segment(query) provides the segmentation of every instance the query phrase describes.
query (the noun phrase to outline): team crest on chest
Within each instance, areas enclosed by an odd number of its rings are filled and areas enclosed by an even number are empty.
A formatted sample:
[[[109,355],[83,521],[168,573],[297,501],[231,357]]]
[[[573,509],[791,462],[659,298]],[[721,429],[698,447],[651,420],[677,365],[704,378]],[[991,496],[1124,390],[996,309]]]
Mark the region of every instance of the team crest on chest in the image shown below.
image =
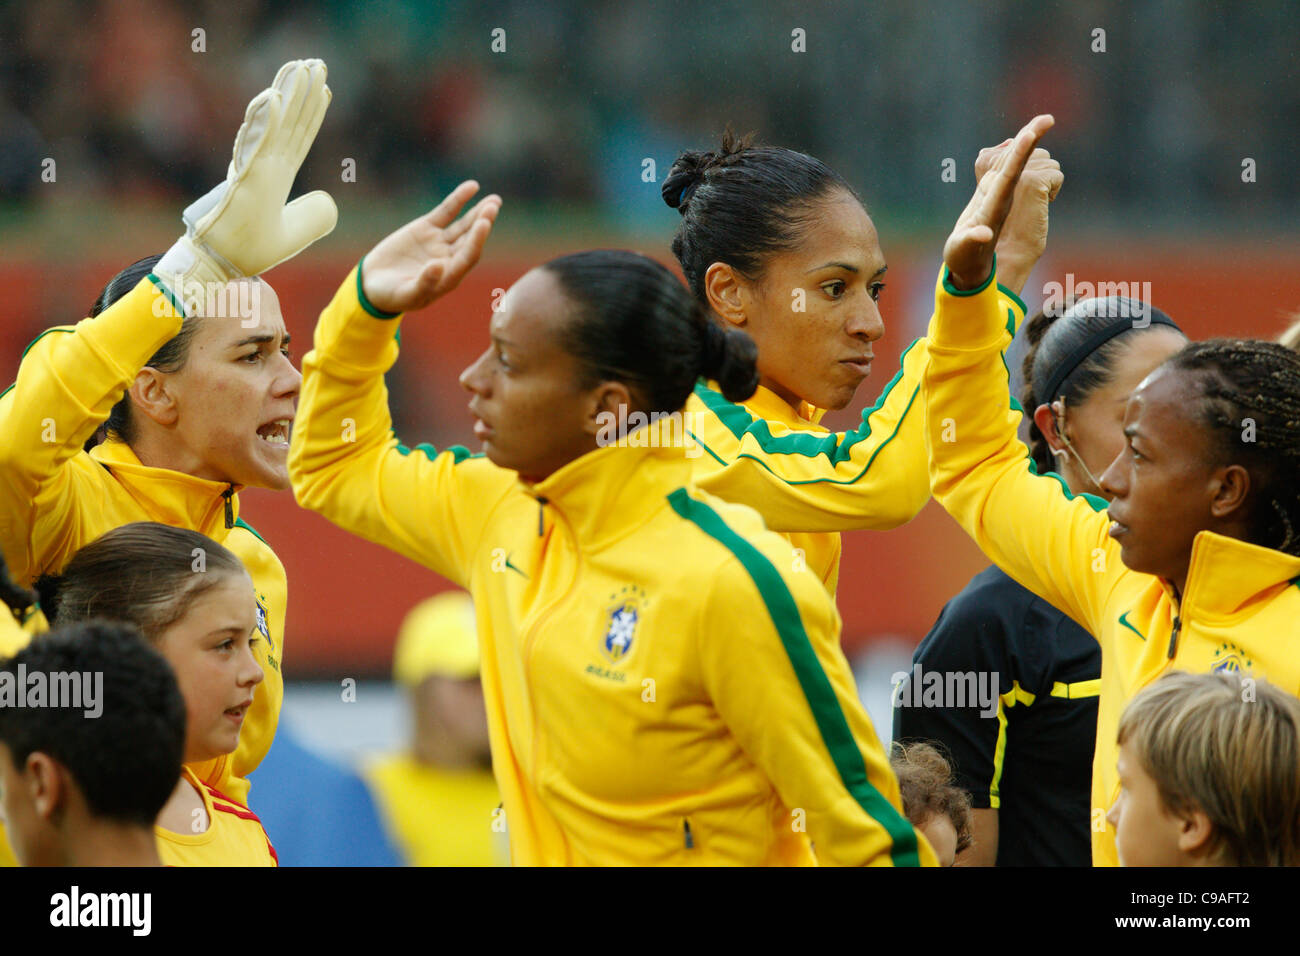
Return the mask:
[[[273,645],[270,634],[268,622],[267,612],[261,600],[256,601],[257,615],[257,620],[256,625],[259,632],[267,641]]]
[[[1253,663],[1243,650],[1234,643],[1226,641],[1215,650],[1211,667],[1212,671],[1232,674],[1251,671]]]
[[[611,604],[606,613],[604,634],[601,640],[601,650],[610,661],[619,662],[628,656],[637,637],[638,627],[646,607],[646,593],[635,585],[629,585],[611,595]]]

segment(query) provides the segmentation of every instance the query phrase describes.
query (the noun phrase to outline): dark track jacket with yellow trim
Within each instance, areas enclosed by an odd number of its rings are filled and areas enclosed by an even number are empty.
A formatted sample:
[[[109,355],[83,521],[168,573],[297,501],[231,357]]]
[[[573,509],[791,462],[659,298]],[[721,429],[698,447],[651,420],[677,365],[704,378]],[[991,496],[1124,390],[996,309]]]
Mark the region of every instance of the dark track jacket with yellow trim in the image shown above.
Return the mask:
[[[1300,557],[1202,530],[1194,539],[1188,576],[1181,602],[1165,579],[1128,569],[1122,562],[1120,545],[1108,535],[1107,501],[1091,495],[1073,495],[1056,474],[1038,475],[1017,430],[1023,412],[1014,397],[1008,407],[1008,370],[1000,352],[1005,331],[1003,311],[991,283],[964,295],[946,284],[946,272],[936,286],[936,308],[930,331],[930,357],[921,385],[934,496],[974,539],[988,557],[1007,574],[1079,622],[1101,644],[1102,662],[1097,737],[1092,776],[1092,848],[1094,865],[1116,865],[1115,830],[1103,819],[1119,793],[1116,734],[1123,707],[1137,692],[1168,671],[1229,671],[1247,678],[1265,677],[1291,693],[1300,693]]]
[[[363,305],[356,269],[321,316],[303,366],[304,380],[288,464],[298,502],[355,534],[393,549],[470,590],[476,605],[483,685],[494,762],[514,864],[935,864],[934,852],[903,816],[898,788],[839,646],[840,618],[816,576],[789,570],[787,542],[765,530],[757,513],[693,490],[681,436],[660,422],[580,457],[533,486],[465,449],[404,448],[394,437],[383,375],[397,361],[396,321]]]
[[[929,349],[925,338],[914,341],[902,354],[901,367],[873,405],[863,411],[859,428],[835,434],[818,424],[826,411],[804,402],[797,411],[772,391],[762,387],[745,403],[728,403],[713,382],[699,384],[688,401],[686,422],[705,453],[694,457],[696,481],[699,487],[726,500],[757,509],[769,528],[784,535],[794,550],[786,562],[810,567],[834,596],[837,588],[841,550],[840,531],[860,529],[888,530],[911,521],[931,497],[918,392]],[[1011,290],[998,286],[1000,314],[1004,316],[1003,350],[1008,346],[1025,315],[1025,305]]]
[[[287,587],[284,568],[272,549],[239,516],[238,486],[200,479],[184,473],[143,465],[128,445],[114,439],[85,452],[82,448],[155,351],[178,333],[183,319],[149,276],[101,314],[72,326],[49,329],[25,351],[15,384],[0,396],[0,543],[15,581],[27,586],[43,574],[58,574],[81,548],[113,529],[135,521],[152,521],[198,531],[223,544],[240,558],[255,584],[269,637],[253,645],[264,674],[241,730],[238,748],[233,754],[191,767],[200,779],[240,801],[247,802],[248,776],[271,747],[283,697],[281,669]]]

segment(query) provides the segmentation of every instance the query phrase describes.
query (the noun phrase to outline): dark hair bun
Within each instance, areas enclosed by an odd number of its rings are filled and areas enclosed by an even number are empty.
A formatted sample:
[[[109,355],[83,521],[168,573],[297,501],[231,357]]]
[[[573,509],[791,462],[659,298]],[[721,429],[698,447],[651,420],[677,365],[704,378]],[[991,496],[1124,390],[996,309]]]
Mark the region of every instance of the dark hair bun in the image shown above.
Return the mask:
[[[730,402],[741,402],[751,397],[758,387],[757,346],[745,332],[724,327],[712,320],[705,320],[705,340],[702,352],[702,374],[707,378],[717,381],[724,397]]]
[[[689,151],[680,155],[673,164],[667,177],[661,186],[661,194],[665,203],[670,207],[684,212],[685,205],[694,189],[703,181],[705,171],[715,156],[713,152]]]
[[[687,151],[680,154],[673,164],[661,188],[662,197],[667,205],[678,210],[685,216],[687,204],[699,185],[705,181],[706,173],[712,168],[725,165],[752,146],[752,134],[740,138],[729,127],[724,134],[720,148],[713,151]]]

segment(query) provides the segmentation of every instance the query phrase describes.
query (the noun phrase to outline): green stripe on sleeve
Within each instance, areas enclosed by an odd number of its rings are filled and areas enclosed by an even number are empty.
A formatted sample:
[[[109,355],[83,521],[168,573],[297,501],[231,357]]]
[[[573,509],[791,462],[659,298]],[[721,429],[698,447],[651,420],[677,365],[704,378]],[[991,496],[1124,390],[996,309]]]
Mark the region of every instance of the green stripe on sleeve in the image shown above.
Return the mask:
[[[248,531],[265,544],[268,544],[259,532],[249,524],[241,517],[236,519],[235,523],[235,527],[239,527]]]
[[[176,296],[173,292],[158,276],[151,272],[147,277],[150,281],[172,306],[176,313],[184,319],[186,314],[183,304]]]
[[[400,443],[395,448],[401,455],[406,456],[415,451],[421,452],[432,462],[441,452],[430,443],[421,443],[412,448]],[[455,445],[442,450],[453,455],[453,464],[458,464],[467,459],[482,456],[473,454],[463,446]]]
[[[900,368],[884,389],[874,405],[862,411],[862,426],[840,441],[836,434],[818,434],[807,432],[773,437],[767,421],[755,418],[744,406],[729,402],[719,393],[702,383],[696,385],[695,394],[739,440],[748,434],[753,436],[764,453],[771,455],[799,455],[812,458],[824,455],[832,467],[851,459],[853,446],[872,435],[871,416],[881,409],[903,376],[902,364],[919,339],[906,349],[900,358]],[[863,477],[881,451],[896,435],[919,394],[919,383],[915,388],[893,432],[878,447],[860,473],[847,479],[821,478],[793,480],[777,475],[791,485],[822,482],[853,484]],[[751,458],[778,474],[759,457],[747,454],[739,456]]]
[[[1014,292],[1004,285],[998,282],[997,288],[1000,293],[1011,300],[1015,304],[1019,307],[1021,313],[1027,316],[1028,314],[1027,306],[1017,293]]]
[[[718,392],[708,387],[704,381],[699,381],[694,390],[695,394],[709,408],[737,439],[742,439],[749,428],[756,420],[744,405],[728,401]]]
[[[738,559],[756,585],[771,620],[775,626],[841,781],[863,810],[886,830],[892,840],[890,854],[895,866],[920,866],[916,834],[910,823],[871,783],[861,751],[852,733],[830,682],[818,659],[804,628],[798,606],[780,574],[768,559],[748,541],[731,529],[711,507],[689,496],[685,489],[678,489],[667,497],[675,511],[725,547]]]
[[[942,286],[945,292],[956,297],[968,297],[977,295],[986,289],[993,282],[996,275],[997,262],[995,253],[990,272],[984,281],[977,287],[967,290],[959,290],[950,282],[950,272],[945,262],[942,272]]]
[[[368,314],[377,319],[384,320],[390,320],[398,317],[403,313],[397,312],[388,312],[380,309],[372,304],[364,293],[362,272],[364,264],[364,255],[359,262],[356,273],[356,294],[359,303]]]
[[[728,464],[719,456],[703,441],[694,432],[690,432],[691,437],[715,460],[724,467]],[[3,393],[0,393],[0,397],[3,397]]]
[[[23,350],[20,356],[20,363],[37,343],[46,336],[53,333],[75,333],[75,327],[69,326],[61,326],[47,329],[38,334]],[[15,382],[7,386],[0,393],[0,398],[2,398],[10,392],[15,386]]]
[[[46,336],[53,333],[72,333],[76,331],[74,327],[68,326],[51,327],[45,330],[36,336],[23,350],[20,356],[20,361],[25,358],[34,346]]]

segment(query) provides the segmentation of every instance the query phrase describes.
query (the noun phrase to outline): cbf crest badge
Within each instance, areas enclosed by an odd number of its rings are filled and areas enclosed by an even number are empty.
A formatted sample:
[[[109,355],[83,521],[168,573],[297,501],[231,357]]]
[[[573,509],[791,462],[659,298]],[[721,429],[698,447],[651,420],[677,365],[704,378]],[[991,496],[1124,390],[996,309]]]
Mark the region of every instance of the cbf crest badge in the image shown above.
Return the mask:
[[[646,607],[646,596],[644,591],[635,585],[628,585],[610,596],[612,602],[606,613],[606,625],[601,647],[606,658],[613,662],[621,662],[630,652],[637,635],[637,628]]]
[[[273,645],[269,630],[267,612],[261,601],[257,601],[256,606],[257,620],[256,625],[259,632],[269,643]]]
[[[1224,642],[1214,652],[1211,670],[1215,672],[1234,674],[1252,671],[1253,662],[1239,646],[1231,642]]]

